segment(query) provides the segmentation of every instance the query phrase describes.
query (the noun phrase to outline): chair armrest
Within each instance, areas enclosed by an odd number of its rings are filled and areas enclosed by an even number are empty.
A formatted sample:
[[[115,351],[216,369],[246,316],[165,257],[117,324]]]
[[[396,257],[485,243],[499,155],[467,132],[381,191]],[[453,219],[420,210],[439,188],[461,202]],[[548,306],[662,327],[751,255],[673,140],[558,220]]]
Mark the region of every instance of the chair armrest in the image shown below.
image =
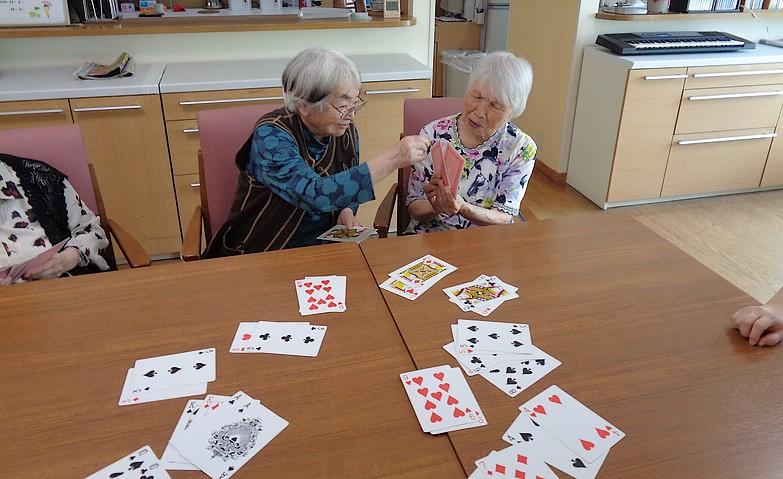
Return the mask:
[[[397,183],[394,183],[378,207],[374,221],[373,226],[378,232],[379,238],[387,238],[396,200],[397,192]]]
[[[130,267],[134,268],[150,266],[151,261],[149,256],[138,241],[129,234],[117,223],[110,219],[106,219],[106,223],[109,227],[110,233],[116,241]]]
[[[200,259],[202,235],[202,211],[201,206],[197,206],[195,209],[184,235],[183,244],[181,252],[181,258],[185,261],[194,261]]]

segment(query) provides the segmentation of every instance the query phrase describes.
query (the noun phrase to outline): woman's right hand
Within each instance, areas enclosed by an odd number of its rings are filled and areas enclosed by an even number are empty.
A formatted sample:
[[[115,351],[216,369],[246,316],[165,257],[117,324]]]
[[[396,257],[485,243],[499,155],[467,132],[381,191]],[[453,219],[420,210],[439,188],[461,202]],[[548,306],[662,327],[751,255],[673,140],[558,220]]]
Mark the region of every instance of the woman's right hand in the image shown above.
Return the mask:
[[[428,150],[432,142],[430,139],[420,135],[413,135],[402,138],[398,144],[398,151],[397,155],[400,168],[407,167],[424,160],[428,155]]]

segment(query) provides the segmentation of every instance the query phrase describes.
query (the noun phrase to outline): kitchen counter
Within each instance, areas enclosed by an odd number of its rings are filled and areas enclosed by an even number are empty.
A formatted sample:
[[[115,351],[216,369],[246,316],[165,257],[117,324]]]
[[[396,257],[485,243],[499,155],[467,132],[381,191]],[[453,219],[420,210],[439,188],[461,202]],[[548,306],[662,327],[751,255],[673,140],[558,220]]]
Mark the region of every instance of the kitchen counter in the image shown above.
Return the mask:
[[[596,46],[591,46],[585,49],[585,56],[594,55],[603,57],[608,61],[614,61],[629,69],[667,68],[709,66],[715,66],[741,64],[758,64],[783,62],[783,49],[761,44],[757,44],[755,49],[732,52],[677,54],[636,55],[621,56],[611,53],[607,48]]]

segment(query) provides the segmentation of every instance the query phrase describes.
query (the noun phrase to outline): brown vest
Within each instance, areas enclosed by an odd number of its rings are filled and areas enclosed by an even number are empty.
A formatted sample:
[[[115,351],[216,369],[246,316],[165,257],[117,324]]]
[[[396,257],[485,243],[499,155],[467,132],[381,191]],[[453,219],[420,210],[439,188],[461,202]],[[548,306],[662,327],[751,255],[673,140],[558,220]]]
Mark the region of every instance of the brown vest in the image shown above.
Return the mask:
[[[284,249],[305,218],[307,212],[292,205],[274,193],[264,184],[245,174],[245,166],[249,159],[255,129],[264,124],[271,124],[281,128],[290,134],[295,140],[299,148],[300,155],[315,172],[322,176],[329,176],[358,165],[358,160],[355,150],[357,132],[353,122],[344,135],[332,139],[321,158],[317,160],[311,157],[307,149],[304,131],[306,127],[299,116],[281,108],[265,115],[258,121],[251,135],[236,155],[236,164],[239,170],[238,184],[235,198],[228,219],[211,240],[203,257],[210,258]],[[333,222],[336,222],[337,212],[333,212]]]

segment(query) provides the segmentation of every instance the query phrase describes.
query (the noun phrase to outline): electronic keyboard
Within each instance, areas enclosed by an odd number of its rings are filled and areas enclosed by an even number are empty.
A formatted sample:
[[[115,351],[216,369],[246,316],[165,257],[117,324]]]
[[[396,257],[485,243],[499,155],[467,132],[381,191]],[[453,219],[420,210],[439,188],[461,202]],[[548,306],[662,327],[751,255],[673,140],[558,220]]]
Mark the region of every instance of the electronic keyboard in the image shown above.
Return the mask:
[[[656,32],[634,33],[602,34],[597,37],[596,44],[607,48],[618,55],[679,53],[724,52],[755,48],[755,43],[724,32],[705,32],[681,31],[679,32]]]

